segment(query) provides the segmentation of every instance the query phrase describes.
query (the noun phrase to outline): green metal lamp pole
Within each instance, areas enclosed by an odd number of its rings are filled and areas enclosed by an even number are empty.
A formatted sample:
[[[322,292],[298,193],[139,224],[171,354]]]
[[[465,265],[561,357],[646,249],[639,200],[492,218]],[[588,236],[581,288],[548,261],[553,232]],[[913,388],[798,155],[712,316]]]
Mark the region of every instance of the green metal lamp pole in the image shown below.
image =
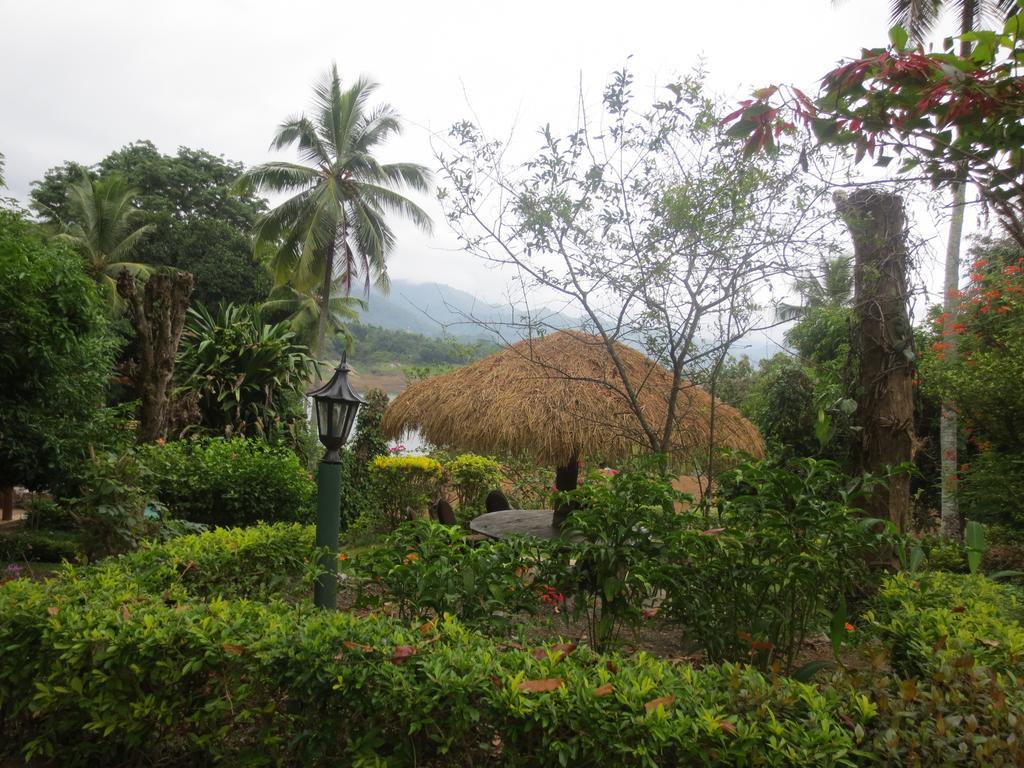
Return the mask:
[[[336,608],[338,542],[340,529],[341,474],[341,457],[339,451],[346,443],[360,406],[365,402],[349,385],[347,375],[351,370],[343,354],[341,362],[330,380],[322,386],[307,393],[314,398],[319,437],[326,450],[318,468],[318,488],[316,544],[324,553],[321,558],[319,572],[314,591],[314,603],[318,608]]]
[[[317,607],[332,608],[336,606],[337,577],[337,562],[340,528],[341,461],[329,461],[326,455],[319,463],[317,484],[318,492],[316,534],[316,545],[319,551],[327,548],[320,561],[320,572],[314,587],[314,603]]]

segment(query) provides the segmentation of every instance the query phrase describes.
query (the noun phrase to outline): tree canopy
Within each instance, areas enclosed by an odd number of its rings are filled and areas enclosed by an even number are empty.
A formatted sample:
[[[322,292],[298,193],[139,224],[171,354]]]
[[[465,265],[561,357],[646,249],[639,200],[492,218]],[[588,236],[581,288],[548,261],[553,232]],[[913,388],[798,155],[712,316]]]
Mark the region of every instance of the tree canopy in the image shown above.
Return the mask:
[[[135,261],[154,266],[168,266],[193,273],[195,280],[194,300],[213,306],[223,303],[257,303],[265,298],[271,286],[265,267],[253,255],[249,233],[256,220],[266,209],[266,201],[252,194],[232,194],[232,186],[243,170],[242,165],[200,150],[181,147],[175,155],[164,155],[149,141],[138,141],[115,151],[91,168],[71,161],[49,170],[42,179],[34,183],[31,195],[33,207],[47,221],[67,221],[71,216],[71,188],[84,174],[94,180],[117,176],[136,191],[133,202],[144,212],[140,222],[152,228],[134,252]]]

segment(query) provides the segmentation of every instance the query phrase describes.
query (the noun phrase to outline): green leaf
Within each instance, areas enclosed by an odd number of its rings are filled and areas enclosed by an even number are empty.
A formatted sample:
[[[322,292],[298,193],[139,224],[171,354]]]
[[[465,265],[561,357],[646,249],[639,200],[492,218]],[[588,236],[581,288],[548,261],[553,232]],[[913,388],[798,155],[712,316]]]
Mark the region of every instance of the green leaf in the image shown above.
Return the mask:
[[[908,33],[901,25],[896,25],[889,29],[889,40],[895,48],[902,51],[906,47],[909,37]]]
[[[969,569],[972,574],[978,573],[986,545],[985,538],[985,526],[977,521],[969,521],[965,528],[965,542],[967,546],[967,553]]]
[[[804,664],[792,674],[793,679],[805,683],[810,683],[815,675],[820,672],[825,670],[838,668],[838,664],[832,660],[816,660]]]
[[[846,636],[846,626],[848,619],[848,613],[846,601],[844,595],[840,595],[839,602],[831,617],[829,634],[832,646],[833,653],[837,658],[843,641]]]

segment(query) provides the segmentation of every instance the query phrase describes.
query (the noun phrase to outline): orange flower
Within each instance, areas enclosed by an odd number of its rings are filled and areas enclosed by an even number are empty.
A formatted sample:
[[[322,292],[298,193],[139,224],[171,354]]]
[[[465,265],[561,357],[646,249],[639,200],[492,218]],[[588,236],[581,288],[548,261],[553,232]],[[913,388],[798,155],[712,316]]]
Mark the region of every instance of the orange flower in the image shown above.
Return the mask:
[[[989,261],[983,258],[977,260],[973,262],[972,267],[976,269],[988,266]]]
[[[409,552],[405,557],[405,562],[413,562],[418,560],[418,555],[413,552]]]
[[[844,624],[844,629],[848,632],[854,632],[856,627],[850,623],[848,622]]]
[[[346,554],[342,552],[340,552],[337,556],[338,561],[344,561],[348,559]]]

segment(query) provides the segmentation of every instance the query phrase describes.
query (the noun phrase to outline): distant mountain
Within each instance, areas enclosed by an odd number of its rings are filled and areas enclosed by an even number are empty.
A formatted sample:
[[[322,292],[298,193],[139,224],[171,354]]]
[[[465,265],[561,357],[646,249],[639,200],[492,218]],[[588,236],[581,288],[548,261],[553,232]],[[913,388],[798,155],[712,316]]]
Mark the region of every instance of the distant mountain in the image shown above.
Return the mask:
[[[508,305],[500,306],[481,301],[468,292],[440,283],[419,283],[393,278],[390,293],[386,296],[371,290],[368,311],[360,313],[360,321],[365,324],[433,336],[449,335],[462,340],[495,340],[497,335],[484,326],[518,321],[520,312]],[[573,327],[579,324],[572,317],[545,309],[533,312],[543,317],[545,325],[558,327]],[[506,337],[515,336],[513,329],[502,330]]]

